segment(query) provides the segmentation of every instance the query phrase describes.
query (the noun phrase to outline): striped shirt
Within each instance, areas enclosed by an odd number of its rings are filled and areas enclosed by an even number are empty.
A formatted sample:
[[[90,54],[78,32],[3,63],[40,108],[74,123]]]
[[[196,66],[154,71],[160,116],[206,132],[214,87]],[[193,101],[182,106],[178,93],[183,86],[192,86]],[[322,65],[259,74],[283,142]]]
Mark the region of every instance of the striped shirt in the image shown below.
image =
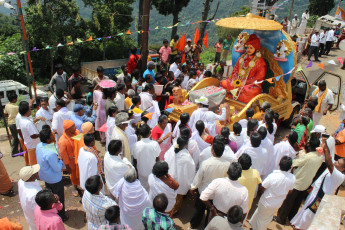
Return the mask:
[[[145,208],[143,212],[143,214],[142,221],[145,227],[145,229],[154,230],[172,230],[176,229],[175,225],[172,219],[166,214],[154,211],[156,210],[152,208]]]
[[[86,217],[88,221],[88,229],[91,230],[96,230],[102,225],[108,224],[105,218],[105,212],[107,208],[118,204],[113,200],[106,196],[101,194],[99,195],[94,195],[85,190],[82,200],[83,206],[86,212]]]

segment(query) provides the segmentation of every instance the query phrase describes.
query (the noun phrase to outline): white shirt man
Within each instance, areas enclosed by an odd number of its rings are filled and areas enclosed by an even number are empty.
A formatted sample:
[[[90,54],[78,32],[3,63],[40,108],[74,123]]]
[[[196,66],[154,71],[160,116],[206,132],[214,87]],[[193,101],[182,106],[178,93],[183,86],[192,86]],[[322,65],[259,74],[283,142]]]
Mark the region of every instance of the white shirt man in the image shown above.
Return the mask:
[[[98,161],[96,156],[92,153],[88,151],[87,151],[83,148],[82,147],[79,151],[78,163],[79,167],[80,183],[80,187],[85,190],[85,184],[86,180],[90,177],[98,174]],[[104,191],[104,186],[102,190]]]
[[[69,111],[65,106],[58,111],[53,114],[52,128],[53,132],[55,132],[57,133],[56,138],[58,143],[59,138],[62,136],[64,130],[63,126],[63,122],[64,120],[68,120],[73,113],[74,112]]]
[[[175,61],[174,63],[170,65],[169,71],[175,72],[174,73],[175,80],[181,73],[181,72],[178,67],[178,65]]]
[[[263,171],[263,175],[268,175],[272,172],[269,166],[270,164],[270,158],[274,158],[274,146],[270,140],[269,140],[267,136],[266,138],[261,141],[261,147],[265,149],[267,154],[266,161],[266,165]]]
[[[106,123],[107,129],[105,133],[106,139],[106,150],[108,150],[108,146],[111,139],[113,138],[111,138],[115,125],[116,127],[115,122],[115,117],[108,116],[107,122]]]
[[[259,200],[258,207],[249,222],[253,229],[258,230],[266,230],[268,225],[272,220],[274,215],[279,208],[282,204],[286,197],[289,191],[293,189],[295,181],[295,176],[289,172],[285,171],[278,170],[274,170],[263,182],[261,186],[265,188],[265,191]]]
[[[240,184],[237,180],[235,181],[231,180],[227,177],[223,178],[218,178],[212,181],[205,190],[201,193],[200,198],[202,201],[213,200],[213,204],[217,210],[222,212],[222,213],[226,214],[231,207],[235,205],[239,205],[242,209],[244,213],[248,213],[248,191],[246,187]],[[229,196],[229,191],[231,191],[232,196]]]
[[[41,107],[36,113],[36,118],[39,117],[44,117],[47,121],[51,121],[53,118],[53,112],[48,106],[48,110],[46,110]]]
[[[127,137],[130,147],[130,151],[132,154],[134,145],[137,141],[137,135],[135,134],[135,130],[132,126],[132,125],[134,121],[132,120],[129,124],[125,131],[125,133]]]
[[[142,111],[143,111],[153,106],[152,100],[153,101],[152,95],[148,92],[143,92],[139,94],[139,95],[141,99],[141,103],[139,107]]]
[[[123,157],[119,154],[120,155],[112,155],[107,151],[104,157],[104,169],[105,179],[108,190],[108,191],[113,192],[115,184],[123,177],[126,171],[132,167],[130,162],[129,162],[127,158]]]
[[[274,145],[274,157],[272,157],[268,158],[269,162],[267,167],[270,168],[267,170],[271,170],[271,171],[279,169],[279,163],[282,157],[284,156],[288,156],[292,158],[293,159],[296,157],[297,151],[295,151],[295,150],[288,140],[284,141],[281,141],[281,142]]]
[[[35,149],[38,143],[40,143],[40,139],[38,138],[33,139],[31,136],[36,134],[38,135],[39,133],[35,125],[32,120],[32,117],[21,116],[21,118],[19,121],[19,125],[24,139],[24,143],[26,147],[28,150]]]
[[[120,93],[121,92],[117,92],[116,97],[114,100],[119,111],[125,110],[126,109],[125,102],[125,95]]]
[[[323,30],[320,34],[320,44],[325,44],[326,42],[326,35],[327,35]]]
[[[242,135],[237,135],[233,132],[231,132],[229,138],[229,140],[236,142],[238,149],[239,149],[243,146],[244,142],[244,139]]]
[[[311,45],[310,46],[318,47],[319,45],[320,36],[319,35],[314,33],[311,38]]]
[[[24,213],[25,218],[29,226],[29,230],[36,230],[34,211],[37,205],[36,201],[35,203],[35,198],[37,193],[42,190],[42,189],[38,181],[27,182],[20,179],[18,182],[18,188],[20,203]]]
[[[205,125],[208,129],[209,133],[212,137],[215,137],[217,135],[216,130],[216,125],[217,127],[216,121],[224,121],[226,118],[226,108],[222,108],[221,113],[221,115],[219,115],[211,111],[207,111],[205,114],[205,118],[206,120],[204,122],[206,121]]]
[[[327,32],[326,41],[327,42],[333,42],[335,39],[334,35],[334,31],[335,30],[331,29]]]
[[[148,191],[149,191],[148,179],[149,174],[150,174],[155,163],[161,151],[160,147],[158,143],[158,142],[151,140],[148,138],[142,138],[139,142],[135,143],[134,147],[133,148],[133,156],[134,158],[137,162],[137,167],[139,180],[144,188]]]
[[[195,100],[195,103],[199,104],[200,107],[192,113],[192,114],[189,121],[188,126],[192,129],[192,133],[193,132],[197,131],[195,127],[195,123],[200,120],[204,121],[205,123],[206,117],[206,112],[208,111],[208,107],[201,107],[204,106],[208,106],[208,99],[205,97],[203,96],[198,99]]]
[[[305,11],[302,15],[302,18],[300,26],[299,26],[297,34],[301,36],[303,36],[304,35],[307,24],[309,18],[309,14],[307,10],[306,13]]]
[[[314,127],[319,124],[320,121],[324,113],[327,109],[328,105],[333,105],[334,103],[334,99],[332,91],[330,89],[326,88],[327,90],[326,95],[322,101],[321,104],[321,108],[319,112],[315,109],[313,113],[313,127]],[[319,99],[321,97],[324,92],[325,91],[322,91],[317,89],[316,88],[312,94],[312,95],[316,95]]]
[[[290,31],[290,36],[292,37],[296,35],[297,30],[299,22],[299,19],[297,17],[299,16],[296,14],[295,13],[295,17],[292,19]]]
[[[229,162],[230,164],[237,161],[237,159],[235,155],[229,145],[225,145],[225,148],[223,154],[220,158],[225,160]],[[203,162],[208,159],[212,157],[212,151],[211,153],[212,146],[209,146],[200,153],[199,160],[199,165],[202,165]]]

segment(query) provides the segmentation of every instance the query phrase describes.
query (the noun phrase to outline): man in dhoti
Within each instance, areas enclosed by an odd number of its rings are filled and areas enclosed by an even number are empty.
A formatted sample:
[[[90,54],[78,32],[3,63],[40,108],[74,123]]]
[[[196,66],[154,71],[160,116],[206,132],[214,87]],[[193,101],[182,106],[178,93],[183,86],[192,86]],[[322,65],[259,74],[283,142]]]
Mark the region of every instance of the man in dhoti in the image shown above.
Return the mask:
[[[301,23],[299,27],[298,28],[297,33],[299,36],[303,36],[304,35],[307,24],[309,17],[309,13],[307,9],[302,15]]]
[[[299,21],[298,16],[296,13],[294,17],[292,20],[290,30],[290,36],[292,37],[296,35],[298,27]]]
[[[122,152],[119,154],[125,157],[130,161],[131,161],[131,156],[129,142],[127,137],[125,133],[125,129],[126,129],[130,121],[128,119],[128,113],[124,112],[121,112],[117,114],[115,118],[115,126],[114,126],[111,138],[111,140],[121,140],[122,142],[122,147],[123,145]]]
[[[323,115],[326,115],[328,110],[331,108],[334,103],[334,99],[332,91],[327,87],[326,82],[325,80],[320,80],[318,84],[318,88],[313,91],[312,95],[317,96],[318,100],[318,103],[313,113],[313,128],[317,125],[318,125]]]

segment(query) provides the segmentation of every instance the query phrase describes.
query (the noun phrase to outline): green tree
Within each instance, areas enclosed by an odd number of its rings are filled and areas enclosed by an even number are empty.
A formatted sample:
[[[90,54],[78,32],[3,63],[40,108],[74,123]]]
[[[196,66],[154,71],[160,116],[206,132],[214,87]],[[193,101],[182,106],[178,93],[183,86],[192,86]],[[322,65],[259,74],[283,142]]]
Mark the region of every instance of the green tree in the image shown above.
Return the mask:
[[[173,16],[173,21],[172,25],[174,25],[179,22],[179,14],[182,10],[185,7],[189,4],[190,0],[152,0],[152,5],[154,5],[158,12],[161,14],[166,16],[172,14]],[[172,30],[171,37],[172,39],[177,32],[177,27],[173,27]]]
[[[335,1],[333,0],[309,0],[309,6],[310,14],[313,15],[323,16],[329,13],[335,6]]]
[[[240,11],[237,11],[231,14],[231,17],[235,17],[245,15],[249,13],[250,12],[250,8],[247,6],[242,6]]]

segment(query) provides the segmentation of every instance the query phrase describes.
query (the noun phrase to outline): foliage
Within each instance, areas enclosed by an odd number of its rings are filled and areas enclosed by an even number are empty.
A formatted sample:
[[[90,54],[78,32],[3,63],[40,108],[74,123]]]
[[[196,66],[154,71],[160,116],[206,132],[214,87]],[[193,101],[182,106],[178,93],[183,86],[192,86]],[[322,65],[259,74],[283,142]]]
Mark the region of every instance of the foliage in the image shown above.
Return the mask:
[[[205,64],[206,66],[209,63],[213,63],[214,61],[216,49],[214,47],[210,47],[206,49],[203,49],[203,51],[200,56],[200,62]],[[227,58],[227,60],[231,60],[231,52],[230,52]]]
[[[0,13],[0,40],[4,40],[4,37],[10,36],[14,34],[19,32],[18,24],[14,18]]]
[[[309,6],[310,14],[314,15],[321,16],[328,14],[334,7],[335,5],[335,1],[333,0],[309,0]]]
[[[152,5],[154,5],[156,9],[157,9],[159,13],[165,16],[172,14],[174,18],[173,19],[173,24],[177,23],[178,21],[178,16],[179,14],[182,10],[185,7],[189,4],[190,0],[152,0]],[[177,29],[175,26],[172,30],[172,32],[171,37],[172,37],[176,34],[177,30]]]
[[[315,15],[311,15],[313,16],[310,16],[307,23],[307,27],[313,28],[316,22],[319,17],[320,16]]]
[[[26,84],[26,73],[24,70],[24,63],[23,56],[15,55],[5,55],[0,58],[0,80],[5,80],[12,79],[20,82]],[[18,33],[11,36],[7,37],[4,41],[0,43],[0,54],[5,54],[9,52],[17,52],[21,51],[22,44],[20,38],[21,35]]]
[[[240,11],[237,11],[231,14],[231,18],[232,17],[242,16],[245,15],[250,12],[250,8],[247,6],[242,6]]]

